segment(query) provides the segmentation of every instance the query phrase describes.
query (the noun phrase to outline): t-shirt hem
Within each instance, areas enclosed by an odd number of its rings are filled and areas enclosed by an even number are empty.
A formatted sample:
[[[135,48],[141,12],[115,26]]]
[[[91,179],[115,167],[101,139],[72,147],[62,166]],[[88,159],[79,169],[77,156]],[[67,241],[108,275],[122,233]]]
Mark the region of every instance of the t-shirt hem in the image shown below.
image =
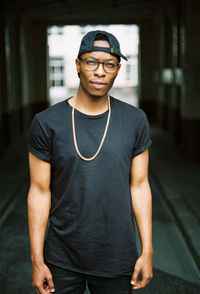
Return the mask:
[[[105,277],[112,278],[117,277],[123,275],[127,276],[131,276],[133,272],[133,270],[132,270],[129,272],[119,272],[115,273],[105,272],[99,272],[83,270],[78,269],[74,267],[64,265],[61,263],[57,262],[54,260],[50,258],[45,258],[45,262],[49,263],[55,266],[68,270],[82,274],[90,275],[94,276]]]
[[[37,150],[32,147],[33,146],[28,145],[28,150],[32,153],[37,157],[42,160],[46,162],[51,163],[51,160],[48,158],[43,154]]]

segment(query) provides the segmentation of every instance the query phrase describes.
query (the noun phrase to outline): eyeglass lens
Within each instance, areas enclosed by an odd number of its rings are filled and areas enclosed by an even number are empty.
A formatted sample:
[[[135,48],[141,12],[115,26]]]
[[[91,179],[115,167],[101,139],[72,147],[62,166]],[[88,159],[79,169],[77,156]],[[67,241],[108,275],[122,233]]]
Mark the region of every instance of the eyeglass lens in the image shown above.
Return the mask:
[[[108,72],[115,72],[117,68],[117,64],[118,65],[115,61],[110,60],[106,61],[102,61],[102,62],[95,59],[89,58],[85,58],[87,59],[80,59],[84,61],[86,69],[89,70],[93,71],[97,69],[100,63],[102,63],[105,71]]]

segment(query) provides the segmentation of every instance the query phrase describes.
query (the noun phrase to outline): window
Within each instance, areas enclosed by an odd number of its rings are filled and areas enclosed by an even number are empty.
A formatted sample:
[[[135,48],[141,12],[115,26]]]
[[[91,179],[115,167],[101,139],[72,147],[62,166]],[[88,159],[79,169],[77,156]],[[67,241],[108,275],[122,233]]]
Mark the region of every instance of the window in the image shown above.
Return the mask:
[[[129,55],[127,56],[128,60],[128,61],[126,65],[126,80],[133,82],[137,84],[138,78],[138,59],[136,55]]]
[[[64,58],[62,57],[51,57],[50,60],[50,86],[53,87],[60,86],[58,87],[63,87],[64,85]]]
[[[51,35],[63,35],[63,26],[53,26],[48,29],[48,34]]]

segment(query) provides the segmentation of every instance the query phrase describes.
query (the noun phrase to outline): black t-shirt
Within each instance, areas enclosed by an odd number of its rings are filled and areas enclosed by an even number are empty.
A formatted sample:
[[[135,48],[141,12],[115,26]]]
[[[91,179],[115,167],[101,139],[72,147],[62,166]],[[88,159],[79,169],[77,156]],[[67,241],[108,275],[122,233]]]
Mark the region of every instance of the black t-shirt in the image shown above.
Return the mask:
[[[66,100],[48,108],[35,116],[31,125],[28,145],[29,151],[44,161],[51,163],[51,198],[50,225],[45,243],[45,260],[58,266],[71,270],[83,273],[107,277],[114,277],[120,275],[131,275],[137,256],[134,223],[134,218],[131,200],[130,185],[130,168],[132,158],[141,153],[151,145],[151,141],[149,137],[149,128],[147,119],[143,111],[111,97],[111,117],[107,135],[99,155],[93,160],[88,162],[81,159],[78,155],[74,147],[72,127],[72,108]],[[108,115],[108,111],[99,115],[87,115],[75,110],[75,121],[77,142],[81,154],[86,157],[90,157],[95,154],[102,138]]]

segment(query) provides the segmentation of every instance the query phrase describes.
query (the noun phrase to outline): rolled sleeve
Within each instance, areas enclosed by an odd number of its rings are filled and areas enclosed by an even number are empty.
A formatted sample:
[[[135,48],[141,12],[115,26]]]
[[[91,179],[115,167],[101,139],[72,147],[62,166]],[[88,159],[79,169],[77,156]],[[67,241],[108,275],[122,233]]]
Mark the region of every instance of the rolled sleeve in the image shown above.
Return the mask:
[[[36,156],[42,160],[47,161],[45,162],[51,163],[51,147],[50,136],[48,126],[44,123],[40,122],[37,117],[38,116],[35,116],[32,121],[29,133],[28,142],[28,150]]]
[[[149,124],[146,116],[144,112],[141,109],[141,116],[139,125],[137,135],[133,149],[132,153],[132,157],[134,157],[138,155],[143,152],[150,147],[152,143],[149,133]]]

